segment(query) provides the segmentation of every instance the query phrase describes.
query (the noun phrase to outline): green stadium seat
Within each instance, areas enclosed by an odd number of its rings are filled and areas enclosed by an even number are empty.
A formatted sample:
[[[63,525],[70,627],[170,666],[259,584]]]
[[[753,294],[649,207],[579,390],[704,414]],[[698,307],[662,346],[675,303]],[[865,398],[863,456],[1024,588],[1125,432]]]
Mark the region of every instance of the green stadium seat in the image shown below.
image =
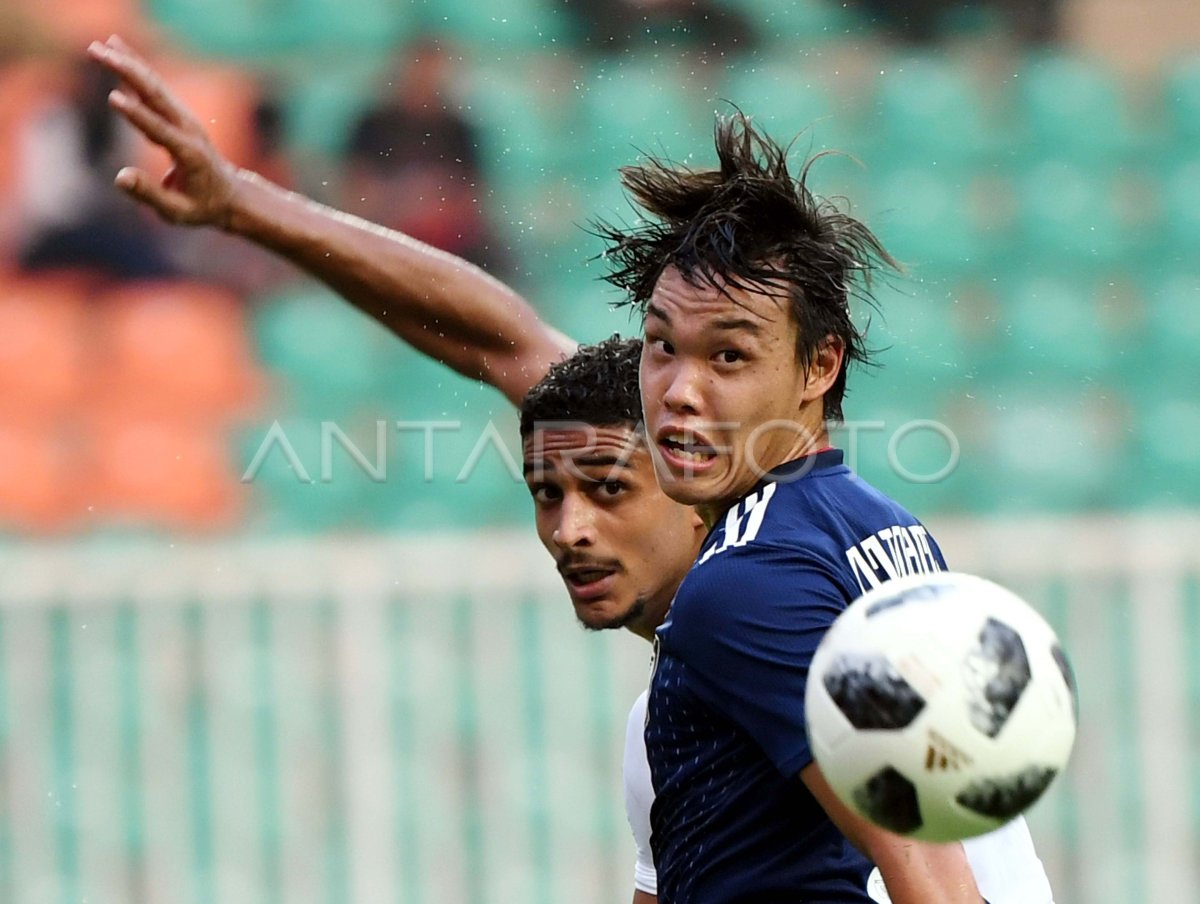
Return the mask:
[[[553,0],[489,0],[484,6],[474,0],[429,0],[421,5],[418,21],[421,31],[447,36],[455,42],[492,47],[506,53],[521,48],[555,48],[571,38],[573,23],[569,15]]]
[[[1136,508],[1165,506],[1193,508],[1200,504],[1200,403],[1187,385],[1169,386],[1155,380],[1135,399],[1136,421],[1133,432],[1138,459],[1138,480],[1121,501]]]
[[[719,90],[719,97],[736,105],[769,134],[783,141],[800,134],[799,148],[807,148],[811,144],[814,151],[843,145],[837,138],[846,131],[839,127],[837,105],[824,84],[792,59],[774,57],[729,68]]]
[[[1146,342],[1139,359],[1146,381],[1155,381],[1166,373],[1181,375],[1194,368],[1197,351],[1200,347],[1200,272],[1194,266],[1158,273],[1154,279],[1148,273],[1145,279],[1145,328]]]
[[[898,167],[881,172],[874,181],[870,197],[870,215],[867,220],[889,251],[907,267],[911,266],[918,273],[954,274],[977,269],[985,263],[992,246],[984,241],[981,229],[976,225],[970,205],[971,172],[960,168]]]
[[[239,57],[249,59],[295,47],[298,36],[296,24],[285,14],[288,10],[257,3],[247,3],[240,0],[146,0],[146,13],[157,23],[168,30],[179,45],[207,55]]]
[[[878,281],[871,291],[878,310],[856,312],[856,322],[864,326],[868,317],[867,346],[878,351],[876,358],[881,367],[879,375],[887,385],[923,386],[922,395],[937,396],[956,387],[969,376],[974,363],[971,339],[963,332],[962,325],[969,312],[963,310],[945,285],[908,280]],[[934,416],[927,410],[925,417]]]
[[[1101,66],[1079,58],[1062,54],[1046,54],[1030,58],[1020,69],[1015,80],[1016,115],[1026,141],[1026,155],[1035,158],[1051,157],[1067,159],[1081,165],[1116,160],[1136,142],[1130,129],[1123,99],[1115,75]]]
[[[254,311],[254,328],[261,362],[276,372],[283,382],[283,397],[296,410],[324,416],[335,416],[375,393],[379,386],[378,350],[381,344],[392,341],[384,329],[350,307],[327,288],[306,284],[277,294],[261,302]]]
[[[403,43],[414,32],[415,18],[412,12],[413,5],[389,0],[292,0],[293,6],[288,17],[299,31],[301,44],[315,51],[388,51]]]
[[[1083,389],[1075,383],[1064,385],[1041,373],[1013,377],[1006,382],[990,381],[977,389],[979,431],[973,442],[963,445],[964,463],[977,477],[972,488],[972,503],[977,510],[1014,512],[1104,510],[1120,499],[1120,483],[1129,478],[1127,454],[1128,428],[1122,403],[1104,390]]]
[[[1112,335],[1106,327],[1098,301],[1095,282],[1082,277],[1052,272],[1030,272],[1002,282],[1000,291],[999,338],[994,347],[994,367],[997,372],[1021,373],[1057,382],[1062,386],[1105,383],[1119,363],[1119,350],[1128,343],[1126,337]]]
[[[1162,85],[1161,99],[1170,134],[1177,144],[1194,149],[1196,140],[1200,140],[1200,56],[1193,56],[1172,62],[1166,72]]]
[[[288,94],[286,122],[289,146],[302,153],[337,156],[343,152],[359,119],[374,99],[380,81],[388,66],[388,61],[373,53],[323,62],[317,72],[305,72],[294,84]]]
[[[634,163],[642,153],[706,167],[714,165],[711,147],[712,119],[701,98],[688,91],[685,71],[674,61],[634,54],[628,59],[601,62],[588,72],[580,101],[581,127],[590,138],[579,163],[590,174],[608,174],[620,166]]]
[[[1107,267],[1119,263],[1129,246],[1114,192],[1115,180],[1108,174],[1081,167],[1064,160],[1043,160],[1016,176],[1017,228],[1020,251],[1028,260],[1063,267],[1086,265],[1089,269],[1099,265]]]
[[[1167,255],[1184,260],[1193,260],[1200,251],[1200,154],[1193,149],[1193,156],[1175,163],[1162,172],[1160,193],[1162,212],[1161,250]]]
[[[985,100],[966,69],[944,60],[930,57],[897,58],[888,63],[879,80],[872,131],[873,159],[928,164],[943,166],[977,161],[992,146]]]
[[[782,3],[775,0],[722,0],[722,4],[743,14],[762,41],[793,49],[799,41],[805,46],[843,39],[861,24],[845,5],[824,0],[790,0]]]

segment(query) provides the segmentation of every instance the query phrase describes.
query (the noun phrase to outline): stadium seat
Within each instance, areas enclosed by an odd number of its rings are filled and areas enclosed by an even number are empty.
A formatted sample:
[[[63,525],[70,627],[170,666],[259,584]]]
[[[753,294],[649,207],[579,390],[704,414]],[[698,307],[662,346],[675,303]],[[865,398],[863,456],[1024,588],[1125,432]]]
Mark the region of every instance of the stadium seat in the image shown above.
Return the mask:
[[[998,314],[998,338],[994,348],[993,370],[1025,373],[1045,379],[1049,385],[1061,387],[1104,384],[1120,363],[1119,350],[1129,342],[1126,335],[1114,335],[1107,327],[1097,294],[1097,282],[1080,276],[1053,271],[1032,271],[1002,280],[1000,290],[1001,308]]]
[[[901,57],[887,63],[879,78],[879,85],[875,100],[875,117],[872,132],[872,159],[924,165],[951,166],[977,161],[990,144],[986,100],[974,84],[967,69],[934,57]]]
[[[1191,156],[1180,160],[1161,171],[1161,179],[1159,195],[1162,213],[1161,244],[1158,249],[1167,256],[1183,260],[1193,260],[1200,251],[1200,154],[1194,146]]]
[[[304,284],[278,292],[253,307],[255,334],[260,358],[265,366],[275,371],[285,403],[290,402],[292,409],[314,413],[317,407],[329,414],[335,414],[378,391],[377,347],[387,336],[386,332],[363,315],[355,311],[330,291],[314,284]]]
[[[518,48],[552,47],[570,36],[573,24],[569,16],[559,5],[548,0],[490,0],[484,8],[474,0],[429,0],[423,7],[417,26],[423,31],[452,37],[456,42],[492,47],[508,51]]]
[[[1134,134],[1130,130],[1123,98],[1114,75],[1101,65],[1066,54],[1048,53],[1032,57],[1021,67],[1014,82],[1017,119],[1026,141],[1025,155],[1034,159],[1050,157],[1066,159],[1080,166],[1117,160],[1135,144]]]
[[[751,24],[762,41],[792,48],[797,41],[809,45],[842,39],[859,23],[845,4],[819,0],[791,0],[783,4],[776,0],[723,0],[723,4],[741,12]]]
[[[291,27],[297,30],[297,43],[315,53],[334,51],[356,53],[385,52],[401,45],[414,31],[416,17],[412,11],[417,4],[395,2],[391,0],[296,0],[288,15]]]
[[[64,529],[73,523],[79,503],[78,468],[74,467],[70,450],[55,425],[38,426],[18,424],[6,418],[0,420],[0,531],[45,533]]]
[[[1146,382],[1146,390],[1135,401],[1136,420],[1133,431],[1139,477],[1133,492],[1122,493],[1121,502],[1135,508],[1168,506],[1178,508],[1200,506],[1200,406],[1190,385],[1164,385],[1162,381]]]
[[[782,139],[803,133],[799,146],[806,148],[811,141],[814,150],[843,147],[846,131],[843,113],[819,76],[807,71],[790,56],[780,56],[729,68],[719,89],[720,98],[732,102],[769,133]]]
[[[979,268],[993,247],[984,238],[971,209],[971,171],[961,168],[898,167],[882,171],[874,180],[867,220],[891,254],[916,273],[954,274]]]
[[[1083,168],[1064,160],[1045,160],[1016,175],[1017,230],[1021,253],[1029,260],[1061,267],[1110,267],[1120,263],[1128,247],[1121,211],[1117,204],[1114,177],[1108,174]]]
[[[223,430],[218,426],[175,416],[147,416],[120,406],[97,410],[89,420],[90,458],[86,471],[87,481],[83,491],[89,506],[99,519],[121,523],[151,525],[190,530],[225,529],[234,524],[240,515],[244,494],[233,465]]]
[[[583,127],[592,139],[582,162],[592,174],[611,177],[617,167],[633,163],[643,153],[688,163],[690,155],[697,155],[703,166],[712,165],[711,136],[712,118],[700,98],[689,91],[687,78],[677,61],[632,54],[627,60],[601,62],[587,73],[580,101]]]
[[[872,290],[876,308],[855,313],[856,321],[867,329],[867,346],[877,351],[876,359],[882,366],[879,376],[884,384],[921,385],[931,394],[939,394],[958,385],[968,377],[975,362],[974,348],[962,325],[971,314],[954,298],[950,285],[934,282],[926,283],[909,280],[878,280]]]
[[[1145,342],[1140,352],[1140,363],[1147,381],[1154,381],[1168,375],[1181,378],[1194,374],[1196,353],[1200,346],[1200,271],[1193,260],[1188,265],[1169,271],[1157,273],[1154,279],[1148,275],[1144,282],[1145,296]]]
[[[1193,56],[1173,61],[1168,67],[1163,78],[1161,100],[1170,137],[1178,146],[1194,149],[1196,140],[1200,140],[1200,56]]]
[[[964,459],[980,477],[973,485],[974,506],[980,510],[1017,512],[1103,510],[1118,500],[1122,479],[1128,475],[1127,443],[1130,431],[1123,405],[1107,391],[1074,385],[1056,385],[1038,373],[982,384],[975,395],[982,429],[977,443],[964,448]]]
[[[290,19],[288,4],[245,3],[240,0],[145,0],[145,11],[153,21],[169,31],[174,44],[208,55],[238,57],[249,59],[295,47],[301,34],[299,21]]]
[[[88,319],[85,303],[88,282],[83,276],[62,275],[0,279],[0,410],[6,418],[18,418],[24,421],[53,421],[67,414],[80,402],[86,379],[86,342]]]
[[[336,156],[344,151],[355,125],[374,97],[379,80],[387,68],[387,61],[371,54],[327,60],[318,70],[301,73],[287,92],[285,125],[290,148],[302,153]]]
[[[262,387],[254,361],[241,302],[227,291],[212,286],[186,282],[128,283],[107,291],[96,300],[103,338],[97,386],[101,395],[156,411],[184,411],[215,418],[248,412]]]

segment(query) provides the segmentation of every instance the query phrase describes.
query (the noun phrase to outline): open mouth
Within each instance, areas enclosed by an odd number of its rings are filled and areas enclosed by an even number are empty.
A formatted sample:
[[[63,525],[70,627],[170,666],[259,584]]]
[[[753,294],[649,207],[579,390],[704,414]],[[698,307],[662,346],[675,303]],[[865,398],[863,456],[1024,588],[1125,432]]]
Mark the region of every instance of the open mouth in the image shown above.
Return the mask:
[[[718,455],[717,450],[702,437],[682,431],[672,431],[661,435],[658,444],[663,456],[670,463],[678,467],[694,469],[704,467],[715,461]]]
[[[575,587],[584,587],[595,583],[609,576],[615,572],[611,569],[591,569],[571,572],[565,576],[568,583]]]

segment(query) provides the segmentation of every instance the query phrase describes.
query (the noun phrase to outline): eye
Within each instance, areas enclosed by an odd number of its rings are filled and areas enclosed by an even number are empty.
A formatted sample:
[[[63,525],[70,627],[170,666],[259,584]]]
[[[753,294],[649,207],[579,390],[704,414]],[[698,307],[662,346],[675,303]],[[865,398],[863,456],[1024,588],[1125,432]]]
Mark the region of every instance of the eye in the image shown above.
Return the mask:
[[[717,357],[722,364],[733,364],[743,360],[745,357],[743,353],[737,350],[731,349],[726,349],[719,352]]]
[[[673,345],[668,341],[662,338],[654,337],[649,337],[648,340],[654,351],[669,355],[673,355],[675,351]]]
[[[608,498],[613,498],[621,494],[627,490],[626,484],[618,480],[608,480],[599,484],[598,494],[603,497]]]
[[[558,487],[547,483],[529,485],[529,492],[536,503],[544,505],[553,503],[559,501],[562,497],[562,492]]]

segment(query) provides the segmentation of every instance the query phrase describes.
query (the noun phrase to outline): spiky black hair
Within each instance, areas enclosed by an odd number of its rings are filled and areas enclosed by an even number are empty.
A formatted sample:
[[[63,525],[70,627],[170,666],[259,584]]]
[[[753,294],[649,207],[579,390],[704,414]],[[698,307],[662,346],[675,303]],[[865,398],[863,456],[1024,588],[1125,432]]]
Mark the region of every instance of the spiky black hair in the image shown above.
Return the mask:
[[[852,294],[870,303],[870,277],[875,269],[898,266],[870,230],[831,201],[813,195],[806,184],[810,168],[821,155],[808,159],[795,177],[788,169],[788,149],[758,131],[741,111],[717,118],[714,138],[720,169],[703,171],[681,168],[657,157],[621,170],[622,184],[650,219],[626,228],[595,221],[592,229],[608,243],[609,282],[625,291],[627,302],[644,314],[663,271],[674,267],[690,285],[765,291],[787,299],[799,329],[798,354],[805,366],[829,335],[841,340],[845,352],[842,368],[824,400],[825,417],[840,420],[848,364],[870,361],[863,333],[852,321],[849,302]]]

